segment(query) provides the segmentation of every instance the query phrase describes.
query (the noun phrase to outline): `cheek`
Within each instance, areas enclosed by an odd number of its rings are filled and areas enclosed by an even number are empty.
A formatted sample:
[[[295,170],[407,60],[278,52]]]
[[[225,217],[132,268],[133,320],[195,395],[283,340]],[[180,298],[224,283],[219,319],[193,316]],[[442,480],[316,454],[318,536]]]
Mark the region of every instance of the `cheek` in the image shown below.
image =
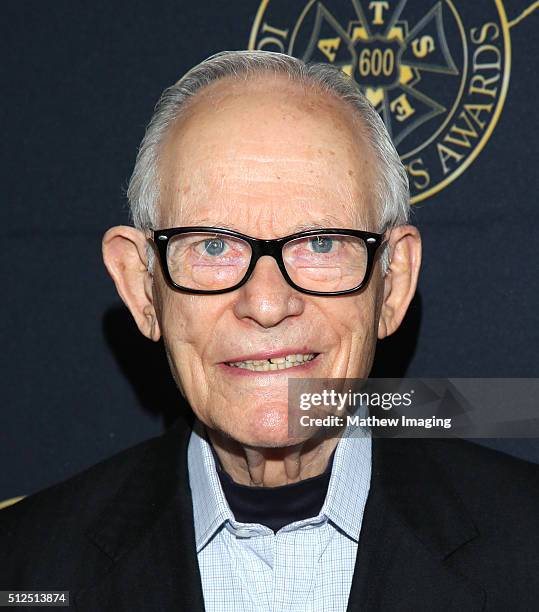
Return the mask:
[[[340,376],[351,378],[365,378],[370,370],[376,347],[377,333],[376,293],[368,288],[363,294],[345,297],[337,307],[329,308],[328,315],[334,331],[339,338],[335,364],[338,368]]]
[[[376,293],[374,290],[364,293],[364,299],[355,304],[354,313],[351,313],[349,319],[354,339],[351,349],[351,364],[357,364],[357,371],[354,372],[354,376],[361,378],[368,376],[374,357],[377,341],[379,310],[377,303]]]
[[[202,361],[204,353],[214,330],[218,317],[217,313],[205,299],[200,297],[182,294],[176,294],[166,299],[163,305],[161,325],[165,342],[174,358],[175,365],[180,371],[185,368],[189,368]]]
[[[366,291],[360,295],[345,297],[342,304],[337,308],[330,310],[330,314],[341,334],[363,337],[367,336],[375,328],[376,312],[376,301],[374,292],[370,291]]]

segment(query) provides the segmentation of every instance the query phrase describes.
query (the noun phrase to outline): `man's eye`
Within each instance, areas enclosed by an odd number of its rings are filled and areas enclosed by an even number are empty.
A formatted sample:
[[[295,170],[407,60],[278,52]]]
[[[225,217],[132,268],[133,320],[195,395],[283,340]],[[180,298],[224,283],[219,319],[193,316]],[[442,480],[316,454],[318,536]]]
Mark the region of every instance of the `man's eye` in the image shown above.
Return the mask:
[[[217,238],[213,238],[204,240],[203,244],[204,248],[204,253],[213,256],[218,256],[224,254],[226,247],[224,240]]]
[[[330,252],[333,246],[333,239],[330,237],[318,236],[311,239],[310,242],[312,248],[314,252],[319,253],[326,253]]]

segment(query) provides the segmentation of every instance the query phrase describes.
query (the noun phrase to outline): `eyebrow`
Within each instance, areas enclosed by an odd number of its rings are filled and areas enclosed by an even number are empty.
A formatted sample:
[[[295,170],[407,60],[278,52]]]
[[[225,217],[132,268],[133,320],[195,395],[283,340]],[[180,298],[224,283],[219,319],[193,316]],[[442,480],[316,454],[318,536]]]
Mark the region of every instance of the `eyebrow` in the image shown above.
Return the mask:
[[[342,227],[343,223],[334,217],[330,216],[327,216],[322,219],[316,222],[310,222],[302,223],[295,225],[292,229],[292,233],[311,230],[318,229],[324,229],[330,227]]]
[[[186,225],[187,227],[192,226],[206,226],[211,227],[228,229],[234,231],[240,231],[236,225],[227,222],[221,221],[214,219],[204,218],[202,219],[196,219],[192,222]]]

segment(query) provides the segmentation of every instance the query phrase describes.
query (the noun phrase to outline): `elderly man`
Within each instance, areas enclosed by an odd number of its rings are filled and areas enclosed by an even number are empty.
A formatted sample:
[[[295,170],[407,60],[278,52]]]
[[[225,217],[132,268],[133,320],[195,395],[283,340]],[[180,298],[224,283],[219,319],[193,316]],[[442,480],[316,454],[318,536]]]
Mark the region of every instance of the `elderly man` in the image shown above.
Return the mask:
[[[143,139],[128,192],[135,227],[113,227],[103,236],[103,260],[142,334],[155,341],[163,339],[172,374],[194,413],[194,420],[181,418],[162,436],[133,447],[56,486],[36,494],[1,512],[3,552],[2,589],[70,590],[71,606],[78,610],[227,611],[464,610],[534,609],[538,592],[539,477],[537,467],[469,443],[454,441],[396,440],[324,434],[324,430],[309,429],[301,436],[290,431],[287,393],[289,379],[367,378],[377,342],[397,330],[415,292],[421,257],[420,235],[408,222],[409,202],[406,174],[380,118],[348,77],[329,65],[310,65],[282,54],[243,51],[218,53],[195,67],[164,93]]]

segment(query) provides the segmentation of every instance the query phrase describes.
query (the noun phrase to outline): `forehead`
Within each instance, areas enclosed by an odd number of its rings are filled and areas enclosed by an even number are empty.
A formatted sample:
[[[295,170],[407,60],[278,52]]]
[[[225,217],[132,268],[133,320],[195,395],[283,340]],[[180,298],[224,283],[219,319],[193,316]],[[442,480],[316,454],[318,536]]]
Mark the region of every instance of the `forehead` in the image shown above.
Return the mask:
[[[171,129],[162,145],[159,163],[160,187],[160,218],[169,224],[195,224],[200,219],[215,219],[215,224],[231,215],[241,215],[247,225],[264,222],[274,226],[287,218],[294,222],[333,218],[341,224],[374,223],[373,182],[375,178],[375,159],[357,118],[347,105],[329,94],[297,85],[281,75],[262,76],[247,82],[224,79],[210,85],[196,95]]]

